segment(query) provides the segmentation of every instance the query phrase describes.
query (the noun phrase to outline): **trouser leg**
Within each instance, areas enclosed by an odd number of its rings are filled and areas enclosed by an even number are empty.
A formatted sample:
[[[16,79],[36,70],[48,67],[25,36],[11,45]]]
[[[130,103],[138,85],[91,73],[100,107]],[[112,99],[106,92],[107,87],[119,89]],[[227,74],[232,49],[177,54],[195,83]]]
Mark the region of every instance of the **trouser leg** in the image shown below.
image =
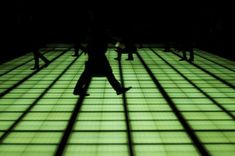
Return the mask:
[[[35,64],[34,63],[34,68],[39,68],[39,59],[38,52],[37,51],[33,51],[34,60]]]
[[[90,70],[89,72],[86,68],[83,73],[81,75],[78,81],[77,82],[77,83],[74,89],[74,93],[85,92],[85,89],[90,82],[92,77],[91,76]]]
[[[110,84],[115,91],[119,91],[123,88],[122,87],[118,80],[115,78],[113,73],[112,72],[107,74],[106,75],[106,76]]]
[[[194,61],[194,53],[193,49],[190,49],[190,56],[189,60],[192,61]]]
[[[39,58],[40,58],[46,63],[50,62],[49,61],[48,59],[39,52],[38,53]]]

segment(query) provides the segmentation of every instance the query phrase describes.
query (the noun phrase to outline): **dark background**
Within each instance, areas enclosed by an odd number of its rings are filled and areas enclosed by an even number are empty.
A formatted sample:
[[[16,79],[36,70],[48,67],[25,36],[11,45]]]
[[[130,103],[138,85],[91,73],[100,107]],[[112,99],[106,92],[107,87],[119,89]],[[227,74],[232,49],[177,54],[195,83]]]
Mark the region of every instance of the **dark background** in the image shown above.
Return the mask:
[[[46,44],[55,43],[65,43],[72,44],[75,36],[81,32],[84,34],[89,31],[89,20],[94,16],[98,16],[101,23],[105,25],[110,34],[117,34],[124,30],[130,30],[135,42],[149,44],[163,44],[167,40],[174,41],[182,35],[191,31],[196,48],[200,48],[223,56],[235,60],[232,51],[232,45],[231,41],[232,35],[232,25],[234,17],[229,5],[216,4],[190,3],[175,3],[165,2],[164,4],[157,1],[154,3],[130,3],[118,1],[107,2],[102,4],[97,2],[86,1],[86,3],[70,1],[27,1],[19,0],[19,1],[1,5],[2,10],[1,17],[1,26],[0,30],[1,36],[1,46],[0,50],[1,56],[1,63],[15,57],[30,51],[30,45],[33,37],[38,36],[39,40]],[[89,14],[92,10],[93,15]]]

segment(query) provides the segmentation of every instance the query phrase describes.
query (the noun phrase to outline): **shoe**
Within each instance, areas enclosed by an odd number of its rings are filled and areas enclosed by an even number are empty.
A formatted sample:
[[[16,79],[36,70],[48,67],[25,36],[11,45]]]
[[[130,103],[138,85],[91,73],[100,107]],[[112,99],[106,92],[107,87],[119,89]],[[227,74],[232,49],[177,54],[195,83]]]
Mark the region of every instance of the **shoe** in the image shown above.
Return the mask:
[[[179,59],[179,61],[185,61],[186,59],[187,58],[183,58]]]
[[[85,96],[89,96],[89,94],[83,91],[75,91],[74,89],[73,95]]]
[[[39,66],[37,66],[32,68],[30,69],[32,70],[39,70]]]
[[[194,60],[193,59],[189,59],[188,61],[189,63],[193,63]]]
[[[71,56],[76,57],[80,54],[79,53],[75,53]]]
[[[116,92],[117,96],[118,95],[125,93],[133,87],[129,87],[127,88],[123,88],[117,91]]]
[[[128,58],[125,60],[130,60],[131,61],[135,59],[131,58]]]
[[[49,66],[48,65],[50,64],[50,61],[47,61],[43,67],[45,68]]]

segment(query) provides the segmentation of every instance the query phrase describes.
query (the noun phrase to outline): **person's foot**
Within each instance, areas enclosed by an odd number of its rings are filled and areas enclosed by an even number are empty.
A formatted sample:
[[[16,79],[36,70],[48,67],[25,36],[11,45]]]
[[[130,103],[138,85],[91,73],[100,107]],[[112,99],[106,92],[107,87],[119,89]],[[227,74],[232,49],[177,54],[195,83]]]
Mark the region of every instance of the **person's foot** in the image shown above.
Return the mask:
[[[80,54],[79,53],[75,53],[71,56],[76,57]]]
[[[183,58],[179,59],[179,61],[185,61],[186,59],[187,58]]]
[[[84,91],[75,91],[74,89],[73,95],[85,96],[89,96],[89,94]]]
[[[31,68],[31,70],[39,70],[39,66],[33,66],[35,67]]]
[[[133,87],[129,87],[127,88],[123,88],[117,91],[116,90],[117,95],[119,95],[125,93]]]
[[[50,61],[47,61],[43,67],[45,68],[49,66],[48,65],[50,64]]]
[[[193,63],[194,60],[193,59],[189,59],[188,62]]]

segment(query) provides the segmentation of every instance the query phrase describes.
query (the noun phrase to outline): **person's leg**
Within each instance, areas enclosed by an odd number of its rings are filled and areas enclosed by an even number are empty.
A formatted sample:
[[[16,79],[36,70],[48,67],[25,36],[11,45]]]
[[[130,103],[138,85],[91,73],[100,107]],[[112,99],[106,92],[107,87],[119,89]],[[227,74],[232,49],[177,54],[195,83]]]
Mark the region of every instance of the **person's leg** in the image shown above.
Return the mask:
[[[45,66],[43,67],[45,67],[49,65],[50,61],[38,51],[38,55],[40,59],[41,58],[45,63]]]
[[[170,50],[170,42],[168,41],[165,42],[164,52],[169,52]]]
[[[183,56],[180,60],[181,61],[187,60],[187,58],[186,51],[184,50],[182,50]]]
[[[39,68],[39,60],[38,51],[37,50],[33,50],[34,62],[34,67],[30,69],[34,70],[38,70]]]
[[[115,60],[121,60],[121,55],[123,51],[123,49],[119,48],[118,47],[115,51],[117,52],[117,58],[116,56]]]
[[[193,62],[194,60],[194,52],[192,48],[189,50],[190,54],[189,62]]]
[[[128,51],[128,58],[125,60],[134,60],[133,55],[134,54],[130,51],[129,53]]]
[[[74,54],[71,56],[78,56],[79,54],[79,48],[80,47],[76,46],[74,48]]]
[[[128,43],[127,41],[126,50],[128,54],[128,58],[125,60],[133,60],[134,58],[133,57],[133,53],[136,53],[137,51],[137,49],[135,45],[133,44],[135,43],[133,43],[129,41]]]
[[[85,46],[81,45],[80,46],[80,50],[83,52],[87,53],[87,50]]]
[[[125,60],[134,60],[133,56],[133,52],[137,51],[136,50],[135,48],[131,48],[127,50],[128,54],[128,58]]]
[[[117,95],[121,94],[125,92],[131,88],[132,87],[127,88],[123,88],[119,82],[115,77],[112,71],[112,69],[110,65],[108,60],[104,54],[104,57],[102,58],[101,59],[102,64],[100,66],[103,70],[104,75],[106,76],[110,84],[115,91],[116,91]]]
[[[113,89],[116,91],[120,90],[122,88],[121,85],[114,76],[114,74],[112,73],[107,73],[106,76]]]
[[[76,40],[74,43],[74,54],[71,56],[78,56],[79,54],[80,45]]]
[[[113,73],[111,72],[110,72],[106,74],[106,76],[110,84],[114,90],[115,90],[117,95],[127,92],[130,88],[131,90],[131,87],[125,88],[123,88],[116,78],[115,78]]]
[[[92,77],[91,76],[91,72],[87,70],[89,69],[85,69],[83,73],[81,75],[79,79],[80,80],[78,80],[73,92],[74,95],[88,95],[86,92],[87,85],[90,83]]]

